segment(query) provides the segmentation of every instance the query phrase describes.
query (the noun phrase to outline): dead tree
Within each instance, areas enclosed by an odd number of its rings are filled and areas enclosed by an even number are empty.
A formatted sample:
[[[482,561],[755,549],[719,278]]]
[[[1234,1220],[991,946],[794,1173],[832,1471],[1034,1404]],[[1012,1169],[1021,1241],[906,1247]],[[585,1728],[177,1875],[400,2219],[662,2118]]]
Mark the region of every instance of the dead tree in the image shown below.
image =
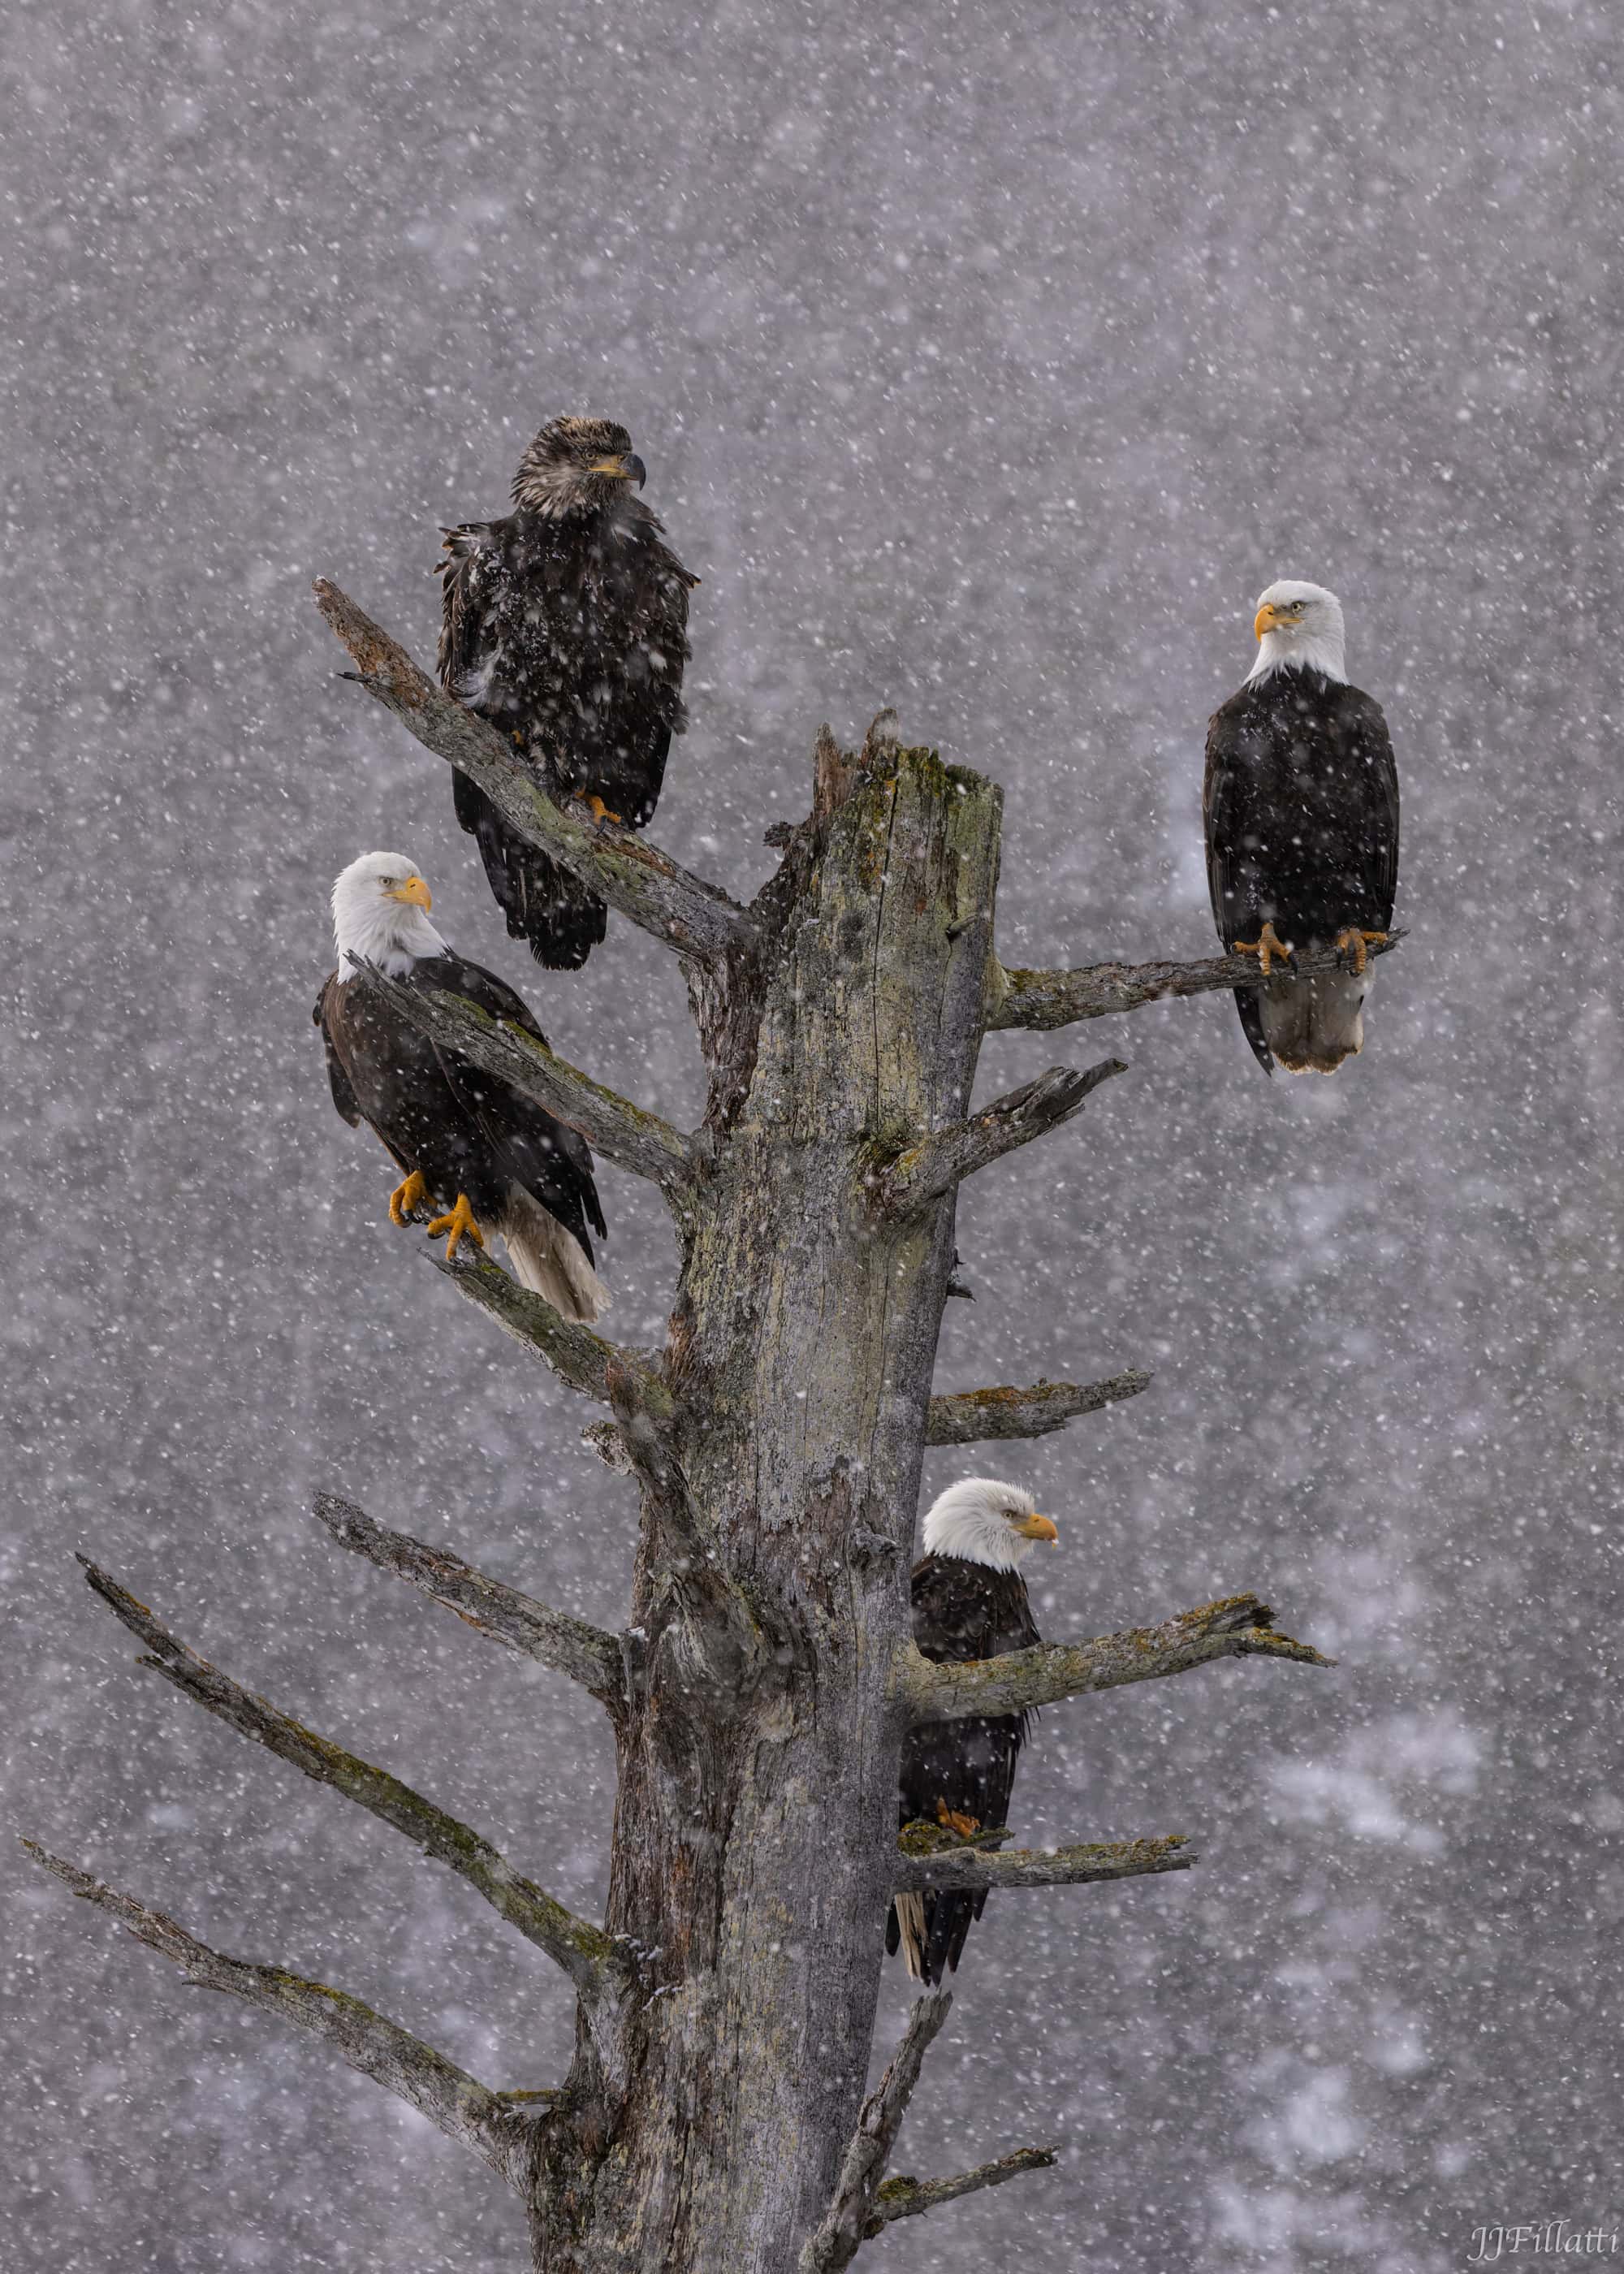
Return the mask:
[[[365,687],[429,749],[476,779],[508,819],[681,960],[710,1082],[703,1125],[684,1133],[462,1000],[395,990],[397,1006],[582,1130],[605,1156],[660,1186],[680,1244],[680,1276],[663,1352],[622,1348],[561,1317],[481,1256],[436,1261],[461,1291],[607,1416],[587,1434],[642,1499],[630,1613],[621,1633],[599,1630],[327,1497],[316,1511],[337,1543],[409,1581],[487,1636],[570,1676],[612,1719],[619,1769],[608,1904],[602,1924],[575,1916],[458,1819],[217,1672],[99,1570],[89,1581],[145,1646],[141,1661],[233,1728],[380,1817],[463,1878],[567,1977],[577,2014],[574,2064],[555,2090],[515,2096],[489,2090],[371,2008],[332,1988],[214,1952],[173,1921],[39,1850],[41,1862],[185,1973],[305,2026],[482,2156],[520,2195],[545,2274],[831,2274],[884,2225],[1053,2161],[1026,2147],[961,2176],[885,2181],[885,2165],[948,1993],[922,1997],[878,2091],[863,2098],[891,1891],[928,1886],[1036,1888],[1185,1868],[1193,1851],[1170,1838],[1026,1852],[897,1832],[894,1794],[903,1733],[918,1720],[1015,1710],[1243,1655],[1326,1663],[1274,1630],[1267,1606],[1243,1593],[1135,1630],[962,1667],[930,1664],[911,1642],[908,1573],[924,1447],[1035,1436],[1146,1385],[1147,1375],[931,1395],[960,1181],[1072,1118],[1120,1062],[1050,1071],[978,1111],[969,1106],[981,1037],[989,1027],[1054,1028],[1170,996],[1258,983],[1245,960],[1006,973],[994,953],[1001,792],[876,725],[855,755],[819,736],[808,819],[770,832],[782,864],[748,907],[681,870],[643,837],[553,808],[496,732],[446,697],[336,589],[319,585],[320,604]]]

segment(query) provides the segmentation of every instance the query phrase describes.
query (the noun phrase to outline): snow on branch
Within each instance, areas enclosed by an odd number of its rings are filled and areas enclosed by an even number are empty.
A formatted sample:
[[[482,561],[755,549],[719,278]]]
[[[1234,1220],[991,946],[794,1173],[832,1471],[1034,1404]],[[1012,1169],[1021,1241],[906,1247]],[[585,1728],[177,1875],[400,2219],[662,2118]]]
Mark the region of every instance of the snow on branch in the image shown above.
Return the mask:
[[[1047,1031],[1092,1018],[1130,1012],[1150,1003],[1207,992],[1259,987],[1264,982],[1257,956],[1228,955],[1184,962],[1162,961],[1136,965],[1108,963],[1070,969],[1004,969],[993,960],[986,1023],[988,1030],[1019,1028]],[[1299,951],[1290,960],[1290,975],[1307,978],[1352,968],[1351,953],[1333,947]],[[1369,946],[1370,955],[1387,953],[1405,935],[1395,929],[1385,942]]]
[[[888,1214],[903,1215],[919,1212],[952,1190],[962,1179],[1074,1118],[1094,1089],[1127,1069],[1124,1062],[1111,1058],[1086,1070],[1055,1068],[1000,1098],[964,1122],[930,1134],[900,1153],[875,1179],[872,1196]]]
[[[905,2032],[877,2089],[866,2100],[846,2152],[831,2206],[801,2254],[797,2274],[837,2274],[851,2263],[870,2229],[877,2192],[908,2104],[920,2076],[926,2052],[944,2023],[952,2003],[952,1992],[940,1985],[915,2000]]]
[[[1026,2173],[1054,2167],[1060,2150],[1056,2147],[1021,2149],[955,2176],[921,2181],[904,2175],[885,2181],[876,2192],[863,2240],[873,2240],[891,2221],[922,2214],[974,2192],[997,2186]]]
[[[929,1400],[925,1442],[930,1445],[966,1444],[994,1440],[1034,1438],[1056,1431],[1073,1419],[1141,1394],[1154,1378],[1149,1372],[1133,1369],[1087,1385],[1043,1380],[1025,1388],[1003,1386],[934,1397]]]
[[[479,1631],[575,1681],[613,1711],[624,1702],[624,1676],[620,1638],[481,1573],[448,1550],[434,1547],[379,1524],[351,1501],[326,1493],[317,1495],[313,1512],[336,1543],[414,1585]]]
[[[902,1685],[914,1721],[1015,1713],[1043,1706],[1073,1696],[1182,1672],[1222,1657],[1264,1656],[1322,1667],[1333,1664],[1315,1650],[1274,1631],[1272,1610],[1254,1594],[1244,1594],[1207,1604],[1153,1627],[1127,1630],[1076,1644],[1042,1644],[987,1660],[939,1663],[924,1658],[910,1641],[900,1653]]]
[[[459,1874],[510,1924],[553,1960],[568,1975],[583,1999],[596,2002],[612,1987],[616,1946],[601,1929],[583,1920],[521,1874],[485,1839],[398,1780],[326,1740],[219,1671],[162,1628],[150,1609],[81,1555],[87,1582],[147,1649],[138,1663],[155,1672],[206,1710],[317,1781],[338,1790]]]
[[[481,1006],[448,990],[410,988],[366,963],[360,975],[402,1019],[436,1042],[459,1052],[581,1133],[607,1159],[671,1193],[685,1188],[694,1169],[696,1151],[692,1141],[661,1119],[600,1085],[510,1020],[494,1019]]]
[[[31,1857],[79,1897],[108,1912],[139,1940],[180,1968],[187,1984],[229,1994],[263,2011],[281,2015],[327,2042],[350,2067],[385,2086],[434,2123],[446,2135],[470,2148],[512,2185],[522,2187],[527,2165],[525,2145],[529,2125],[490,2090],[424,2043],[358,1999],[326,1985],[277,1969],[230,1958],[203,1944],[168,1916],[109,1887],[32,1841],[22,1842]]]
[[[590,828],[554,805],[499,732],[434,684],[405,651],[333,584],[318,578],[314,587],[320,613],[355,661],[359,681],[428,749],[476,780],[523,840],[547,852],[628,919],[686,955],[713,963],[751,934],[750,919],[724,892],[686,871],[635,831],[608,822]]]
[[[1049,1849],[991,1851],[976,1841],[963,1842],[940,1826],[922,1822],[899,1834],[899,1858],[893,1872],[894,1890],[902,1894],[943,1890],[975,1892],[1094,1883],[1191,1869],[1199,1855],[1184,1834],[1117,1842],[1094,1842]]]

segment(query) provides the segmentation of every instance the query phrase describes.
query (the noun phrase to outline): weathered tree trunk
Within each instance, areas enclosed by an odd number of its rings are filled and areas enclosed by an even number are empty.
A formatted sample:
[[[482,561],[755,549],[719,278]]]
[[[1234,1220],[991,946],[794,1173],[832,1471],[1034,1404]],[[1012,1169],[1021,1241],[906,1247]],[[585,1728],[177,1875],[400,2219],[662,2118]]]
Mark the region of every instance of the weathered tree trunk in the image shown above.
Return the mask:
[[[531,2208],[537,2264],[549,2274],[788,2267],[828,2201],[862,2097],[882,1958],[901,1733],[891,1671],[909,1630],[907,1573],[936,1347],[952,1254],[952,1196],[898,1215],[876,1209],[876,1169],[920,1136],[962,1118],[974,1069],[997,870],[1000,800],[994,787],[918,751],[885,747],[800,856],[807,879],[754,985],[759,1020],[748,1088],[692,1188],[685,1261],[665,1362],[671,1418],[643,1425],[656,1442],[643,1462],[645,1519],[632,1624],[641,1634],[635,1694],[622,1720],[609,1928],[646,1954],[616,2050],[624,2074],[612,2080],[584,2041]]]
[[[580,1127],[611,1159],[661,1186],[679,1230],[682,1272],[663,1354],[619,1350],[475,1256],[440,1267],[572,1389],[609,1405],[614,1419],[587,1433],[611,1465],[635,1479],[643,1506],[630,1623],[612,1636],[325,1497],[317,1511],[336,1541],[413,1583],[492,1639],[567,1673],[613,1716],[620,1760],[609,1905],[603,1926],[575,1916],[459,1819],[209,1666],[105,1572],[90,1582],[145,1646],[145,1664],[242,1734],[380,1817],[463,1878],[567,1975],[578,1999],[575,2059],[559,2092],[497,2095],[379,2014],[325,1985],[211,1951],[175,1922],[38,1850],[44,1865],[198,1980],[306,2027],[481,2155],[522,2195],[542,2274],[836,2274],[883,2225],[1047,2165],[1051,2151],[1026,2148],[956,2177],[881,2185],[908,2097],[951,1999],[924,1996],[877,2092],[862,2099],[891,1889],[1050,1886],[1186,1868],[1194,1852],[1177,1838],[996,1854],[1001,1837],[896,1826],[898,1749],[910,1722],[1032,1706],[1237,1655],[1319,1660],[1244,1594],[1131,1633],[937,1668],[912,1646],[908,1575],[924,1445],[1038,1435],[1147,1385],[1145,1374],[931,1397],[959,1181],[1071,1117],[1119,1062],[1049,1073],[973,1116],[968,1106],[984,1027],[1057,1025],[1172,995],[1258,982],[1237,961],[1005,975],[993,953],[1002,799],[995,786],[878,731],[854,757],[820,737],[810,819],[776,832],[780,872],[746,909],[623,829],[590,830],[547,802],[503,740],[442,693],[343,596],[324,586],[321,601],[371,692],[495,800],[508,820],[684,957],[711,1091],[703,1127],[685,1136],[469,1004],[371,977],[400,1011]]]

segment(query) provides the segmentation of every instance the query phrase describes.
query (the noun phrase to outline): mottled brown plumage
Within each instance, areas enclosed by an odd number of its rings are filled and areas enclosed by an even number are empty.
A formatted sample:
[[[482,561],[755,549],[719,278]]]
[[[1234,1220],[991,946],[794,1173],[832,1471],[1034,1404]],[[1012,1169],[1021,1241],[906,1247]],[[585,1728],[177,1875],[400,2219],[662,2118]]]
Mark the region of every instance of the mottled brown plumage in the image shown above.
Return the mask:
[[[688,593],[696,583],[663,542],[662,523],[631,491],[644,475],[625,428],[605,419],[563,418],[545,425],[522,457],[513,486],[514,513],[503,519],[445,531],[439,671],[442,685],[512,739],[554,800],[589,799],[634,828],[647,825],[658,804],[671,738],[686,724],[680,690],[688,654]],[[515,837],[480,788],[459,772],[455,786],[456,818],[477,839],[492,889],[514,937],[526,938],[538,961],[556,968],[579,968],[605,931],[606,908],[571,872]]]

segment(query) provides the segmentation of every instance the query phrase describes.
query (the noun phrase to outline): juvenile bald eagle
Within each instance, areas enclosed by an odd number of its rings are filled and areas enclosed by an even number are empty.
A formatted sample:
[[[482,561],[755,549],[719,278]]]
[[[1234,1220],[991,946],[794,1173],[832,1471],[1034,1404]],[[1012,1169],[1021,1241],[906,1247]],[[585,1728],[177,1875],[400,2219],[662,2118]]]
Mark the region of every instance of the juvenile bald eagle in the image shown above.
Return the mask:
[[[1019,1650],[1040,1641],[1019,1567],[1036,1540],[1056,1541],[1056,1528],[1020,1487],[973,1477],[944,1491],[925,1515],[922,1557],[912,1572],[914,1638],[922,1655],[936,1661],[968,1661]],[[1018,1756],[1027,1732],[1027,1715],[1021,1713],[986,1718],[967,1717],[921,1724],[905,1740],[899,1776],[898,1827],[921,1818],[966,1834],[1006,1825]],[[903,1949],[909,1974],[933,1984],[958,1965],[971,1922],[982,1915],[985,1890],[898,1894],[887,1921],[886,1951]]]
[[[1267,986],[1235,991],[1242,1026],[1264,1071],[1331,1073],[1364,1045],[1362,1004],[1371,984],[1367,945],[1385,941],[1392,923],[1398,859],[1400,794],[1387,722],[1377,702],[1345,679],[1343,611],[1335,595],[1316,584],[1283,579],[1260,595],[1254,621],[1259,655],[1244,685],[1211,717],[1207,738],[1204,809],[1210,897],[1219,936],[1227,950],[1258,955]],[[1277,965],[1289,974],[1293,950],[1333,945],[1344,951],[1348,968],[1318,979],[1270,978]]]
[[[522,458],[511,491],[515,510],[506,518],[445,531],[439,674],[446,689],[510,737],[556,802],[578,796],[594,813],[642,828],[656,811],[671,738],[686,725],[680,689],[688,656],[688,591],[696,583],[662,541],[662,523],[631,492],[646,476],[625,428],[609,420],[562,417],[543,427]],[[483,791],[460,771],[454,779],[456,819],[477,840],[491,887],[513,937],[526,938],[538,962],[553,968],[579,968],[606,931],[605,905],[568,870],[515,837]]]
[[[338,967],[323,985],[312,1017],[322,1031],[335,1105],[351,1126],[366,1120],[402,1172],[388,1204],[392,1221],[403,1224],[427,1201],[439,1206],[427,1231],[447,1237],[448,1257],[464,1238],[483,1247],[485,1226],[502,1233],[515,1277],[570,1319],[593,1321],[607,1305],[607,1293],[594,1270],[588,1224],[601,1236],[605,1230],[594,1184],[590,1150],[580,1134],[456,1052],[436,1044],[347,973],[352,955],[415,987],[458,994],[545,1041],[527,1005],[500,977],[455,955],[430,920],[431,893],[416,865],[404,855],[380,852],[361,855],[337,877],[331,897]]]

